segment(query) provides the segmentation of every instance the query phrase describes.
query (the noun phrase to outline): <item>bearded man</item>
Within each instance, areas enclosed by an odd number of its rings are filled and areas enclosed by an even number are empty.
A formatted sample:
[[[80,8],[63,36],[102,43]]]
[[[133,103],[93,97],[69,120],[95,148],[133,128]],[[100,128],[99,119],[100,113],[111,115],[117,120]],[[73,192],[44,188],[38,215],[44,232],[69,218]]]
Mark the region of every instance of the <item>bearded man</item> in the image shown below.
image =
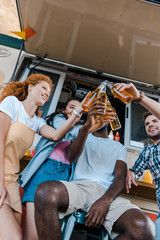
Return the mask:
[[[145,112],[143,116],[144,116],[145,129],[148,136],[151,139],[152,143],[146,146],[140,154],[133,167],[129,170],[128,169],[127,177],[127,181],[126,186],[128,194],[131,187],[131,183],[132,183],[137,186],[135,179],[137,180],[142,174],[143,174],[144,170],[150,170],[151,173],[156,187],[156,194],[159,210],[159,212],[157,218],[155,222],[156,230],[156,236],[155,240],[160,240],[160,120],[153,115],[149,112]]]

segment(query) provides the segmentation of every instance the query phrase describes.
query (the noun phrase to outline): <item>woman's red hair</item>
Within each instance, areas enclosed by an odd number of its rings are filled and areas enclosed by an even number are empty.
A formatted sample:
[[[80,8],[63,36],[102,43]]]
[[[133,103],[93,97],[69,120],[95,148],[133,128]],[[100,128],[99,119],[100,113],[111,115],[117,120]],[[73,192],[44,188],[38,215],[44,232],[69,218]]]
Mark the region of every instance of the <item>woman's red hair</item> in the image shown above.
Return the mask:
[[[50,86],[52,92],[53,84],[50,78],[50,77],[47,76],[42,74],[33,74],[28,77],[27,78],[25,81],[21,82],[14,82],[3,84],[0,89],[1,90],[0,101],[4,101],[2,100],[8,96],[12,96],[10,95],[17,97],[18,100],[21,101],[25,100],[28,94],[28,87],[29,85],[33,85],[33,86],[43,81],[47,82]]]

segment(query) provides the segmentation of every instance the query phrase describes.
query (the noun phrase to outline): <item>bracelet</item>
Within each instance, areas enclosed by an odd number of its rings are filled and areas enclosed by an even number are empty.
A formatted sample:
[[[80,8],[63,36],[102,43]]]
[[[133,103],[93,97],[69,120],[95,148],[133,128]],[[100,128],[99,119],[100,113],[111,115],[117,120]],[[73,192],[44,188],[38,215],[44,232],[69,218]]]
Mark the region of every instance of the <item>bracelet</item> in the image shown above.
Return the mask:
[[[144,92],[140,92],[140,94],[139,98],[135,100],[136,103],[140,103],[142,100],[144,96]]]
[[[74,108],[73,113],[79,118],[81,118],[81,116]]]

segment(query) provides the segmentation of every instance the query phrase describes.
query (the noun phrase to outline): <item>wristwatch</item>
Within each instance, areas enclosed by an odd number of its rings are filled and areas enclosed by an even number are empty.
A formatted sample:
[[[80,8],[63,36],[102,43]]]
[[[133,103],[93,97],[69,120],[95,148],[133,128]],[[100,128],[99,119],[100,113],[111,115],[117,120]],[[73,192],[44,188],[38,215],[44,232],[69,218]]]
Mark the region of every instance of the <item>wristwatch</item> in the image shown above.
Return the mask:
[[[140,94],[139,98],[135,100],[136,103],[140,103],[142,100],[145,94],[143,93],[145,92],[140,92]]]

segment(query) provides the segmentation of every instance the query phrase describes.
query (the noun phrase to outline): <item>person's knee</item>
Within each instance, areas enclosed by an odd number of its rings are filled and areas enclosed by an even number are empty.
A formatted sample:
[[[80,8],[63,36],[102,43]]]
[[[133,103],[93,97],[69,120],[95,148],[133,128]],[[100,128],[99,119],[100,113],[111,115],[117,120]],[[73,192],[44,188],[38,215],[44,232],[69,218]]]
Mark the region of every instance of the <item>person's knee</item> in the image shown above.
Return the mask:
[[[35,204],[37,207],[41,207],[43,210],[45,205],[49,207],[51,205],[53,207],[58,205],[58,202],[60,194],[60,190],[58,186],[57,182],[43,182],[45,183],[41,183],[38,187],[35,194]]]
[[[153,240],[155,236],[155,228],[154,224],[148,216],[144,214],[141,210],[137,209],[130,209],[123,213],[120,217],[115,223],[113,227],[113,230],[121,234],[126,236],[128,239],[135,240]]]
[[[130,225],[129,226],[128,231],[131,239],[134,240],[138,240],[136,239],[143,240],[154,240],[155,234],[155,228],[154,224],[148,216],[139,211],[139,213],[134,216],[134,214]]]
[[[47,182],[41,183],[38,187],[36,191],[35,198],[35,204],[36,208],[42,208],[44,211],[44,208],[45,206],[53,208],[58,208],[59,204],[61,201],[61,196],[65,189],[65,188],[61,182],[58,182],[54,181],[52,182]]]

